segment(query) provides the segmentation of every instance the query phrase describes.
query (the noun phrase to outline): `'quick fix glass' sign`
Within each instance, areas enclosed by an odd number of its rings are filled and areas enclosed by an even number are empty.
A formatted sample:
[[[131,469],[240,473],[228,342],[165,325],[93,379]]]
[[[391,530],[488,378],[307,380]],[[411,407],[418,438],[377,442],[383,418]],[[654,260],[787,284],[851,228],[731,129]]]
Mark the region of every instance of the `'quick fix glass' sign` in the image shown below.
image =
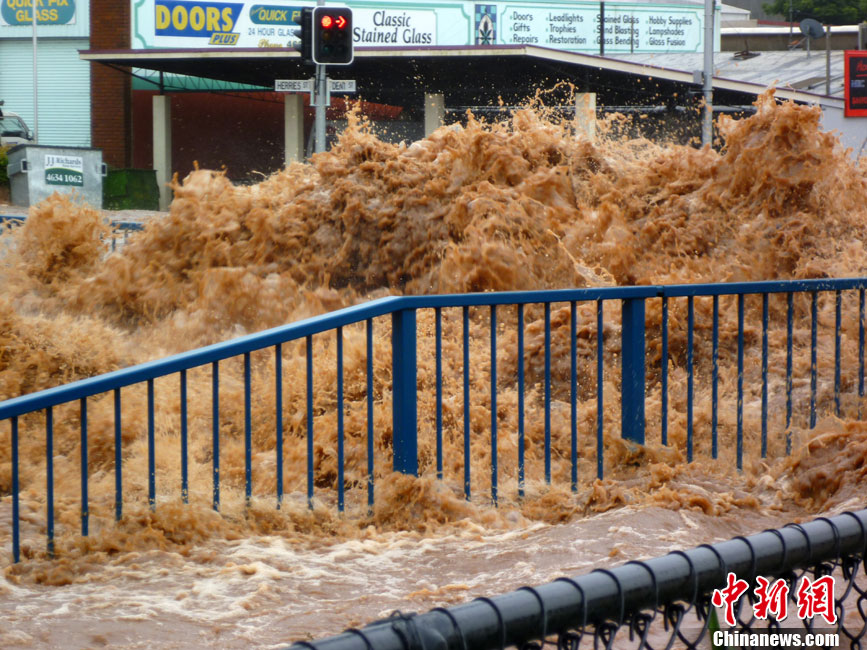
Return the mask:
[[[286,25],[296,27],[301,17],[303,7],[272,6],[270,5],[253,5],[249,11],[250,20],[253,24],[262,25]]]
[[[844,113],[846,117],[867,117],[867,51],[861,50],[845,51],[845,90],[844,94],[845,98]]]
[[[45,157],[45,182],[49,185],[76,186],[84,186],[83,171],[83,158],[76,156],[68,156],[47,154]]]
[[[15,26],[30,25],[33,21],[33,4],[36,3],[36,17],[38,25],[63,25],[75,23],[75,0],[0,0],[0,24]]]
[[[244,4],[236,3],[206,2],[186,2],[174,0],[155,0],[155,36],[160,37],[189,38],[207,38],[210,45],[235,45],[240,35],[235,29]]]

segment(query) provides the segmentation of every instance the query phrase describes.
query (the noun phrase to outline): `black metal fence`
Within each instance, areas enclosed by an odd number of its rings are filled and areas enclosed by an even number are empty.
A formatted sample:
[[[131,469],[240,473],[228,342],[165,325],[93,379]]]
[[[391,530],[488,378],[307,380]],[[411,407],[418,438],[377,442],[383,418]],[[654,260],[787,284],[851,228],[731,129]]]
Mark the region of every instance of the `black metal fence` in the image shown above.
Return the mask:
[[[546,647],[568,650],[583,648],[714,648],[761,645],[860,648],[867,632],[867,569],[867,509],[785,527],[640,562],[632,561],[613,569],[600,569],[579,577],[559,579],[539,587],[525,587],[495,598],[481,598],[449,609],[437,608],[421,615],[395,613],[390,618],[319,641],[302,641],[289,647],[295,650],[478,650],[514,647],[525,649]],[[762,619],[756,587],[759,576],[770,582],[782,580],[789,615],[779,621],[771,614]],[[724,590],[729,573],[750,584],[733,607],[736,624],[729,626],[713,605],[714,591]],[[821,593],[809,591],[816,582],[833,583],[821,616]],[[805,617],[807,605],[818,613]]]

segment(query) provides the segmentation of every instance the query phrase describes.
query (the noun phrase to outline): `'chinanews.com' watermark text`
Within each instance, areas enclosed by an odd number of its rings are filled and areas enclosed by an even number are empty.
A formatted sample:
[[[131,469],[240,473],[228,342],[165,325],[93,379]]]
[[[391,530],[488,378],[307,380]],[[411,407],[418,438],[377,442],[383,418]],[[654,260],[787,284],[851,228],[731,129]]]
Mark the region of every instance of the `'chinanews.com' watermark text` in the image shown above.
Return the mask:
[[[837,622],[834,597],[834,577],[824,576],[814,579],[804,576],[798,581],[794,597],[790,599],[790,584],[783,579],[779,579],[772,583],[764,577],[756,577],[757,586],[754,590],[753,616],[758,620],[768,620],[769,616],[780,624],[789,617],[789,606],[793,604],[794,616],[803,621],[811,621],[815,618],[823,620],[825,625],[834,626]],[[765,629],[748,631],[728,630],[716,630],[711,637],[715,648],[729,648],[776,647],[780,648],[813,647],[835,648],[839,646],[839,635],[832,632],[825,633],[812,630],[772,630]],[[737,578],[734,573],[728,573],[725,588],[714,590],[711,601],[714,606],[722,608],[724,623],[732,627],[737,626],[736,608],[738,601],[750,589],[747,581]]]
[[[764,647],[787,648],[835,648],[839,646],[839,634],[833,633],[809,633],[801,631],[774,631],[766,630],[747,632],[716,630],[712,636],[713,646],[717,648],[745,648]]]

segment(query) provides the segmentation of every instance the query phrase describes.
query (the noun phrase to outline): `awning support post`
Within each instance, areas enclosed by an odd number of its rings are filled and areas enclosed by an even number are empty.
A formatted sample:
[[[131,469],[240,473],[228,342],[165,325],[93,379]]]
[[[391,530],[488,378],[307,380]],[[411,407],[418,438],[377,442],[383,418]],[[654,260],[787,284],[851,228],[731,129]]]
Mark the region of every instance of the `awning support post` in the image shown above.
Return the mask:
[[[172,177],[171,134],[171,96],[161,94],[152,97],[153,125],[153,167],[156,172],[156,178],[159,191],[159,210],[167,211],[172,199],[172,193],[168,185]]]

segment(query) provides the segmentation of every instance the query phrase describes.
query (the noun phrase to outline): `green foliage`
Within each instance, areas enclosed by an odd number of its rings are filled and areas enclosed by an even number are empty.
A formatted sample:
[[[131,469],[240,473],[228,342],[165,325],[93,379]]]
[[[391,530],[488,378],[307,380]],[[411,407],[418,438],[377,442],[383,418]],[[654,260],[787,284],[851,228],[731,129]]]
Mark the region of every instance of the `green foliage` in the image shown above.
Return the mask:
[[[9,187],[9,180],[7,171],[8,159],[7,155],[8,147],[0,147],[0,187]]]
[[[806,18],[812,18],[824,24],[837,25],[853,25],[867,20],[867,0],[775,0],[762,6],[768,14],[778,14],[788,19],[791,4],[793,21],[798,22]]]
[[[710,607],[710,614],[708,620],[708,631],[711,643],[712,650],[728,650],[723,646],[717,646],[713,641],[714,633],[721,630],[721,629],[715,607]]]

